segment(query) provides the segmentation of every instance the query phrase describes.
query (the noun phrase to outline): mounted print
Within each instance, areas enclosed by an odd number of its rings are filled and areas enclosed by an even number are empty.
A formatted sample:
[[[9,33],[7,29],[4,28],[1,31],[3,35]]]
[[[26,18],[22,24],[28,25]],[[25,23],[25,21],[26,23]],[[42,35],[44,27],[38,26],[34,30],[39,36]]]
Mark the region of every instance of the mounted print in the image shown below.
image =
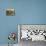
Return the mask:
[[[21,31],[17,33],[21,34],[17,36],[21,36],[19,38],[21,42],[21,40],[25,40],[38,41],[46,41],[46,25],[30,25],[32,24],[28,25],[25,24],[23,25],[24,24],[20,25],[22,24],[18,25],[18,31]]]

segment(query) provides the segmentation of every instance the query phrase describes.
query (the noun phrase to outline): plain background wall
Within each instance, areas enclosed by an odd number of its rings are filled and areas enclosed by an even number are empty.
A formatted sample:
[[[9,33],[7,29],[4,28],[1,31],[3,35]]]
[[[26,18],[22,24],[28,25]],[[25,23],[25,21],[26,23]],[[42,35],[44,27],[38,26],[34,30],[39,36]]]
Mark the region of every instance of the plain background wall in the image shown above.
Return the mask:
[[[0,44],[3,43],[8,43],[8,39],[7,39],[9,32],[16,32],[17,33],[18,32],[17,28],[17,24],[46,24],[46,0],[12,0],[10,4],[9,2],[11,1],[7,0],[3,0],[1,4],[1,0],[0,3]],[[16,12],[15,16],[6,16],[6,11],[5,13],[6,8],[10,8],[8,7],[15,8]],[[17,43],[17,40],[16,41]]]

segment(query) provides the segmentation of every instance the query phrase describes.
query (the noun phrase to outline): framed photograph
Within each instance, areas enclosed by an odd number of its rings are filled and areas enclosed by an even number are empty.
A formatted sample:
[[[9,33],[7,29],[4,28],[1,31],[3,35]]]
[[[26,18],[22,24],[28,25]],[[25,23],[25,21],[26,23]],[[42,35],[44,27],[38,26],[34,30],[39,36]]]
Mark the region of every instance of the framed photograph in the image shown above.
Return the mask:
[[[6,16],[15,16],[15,9],[9,8],[10,9],[6,9]]]

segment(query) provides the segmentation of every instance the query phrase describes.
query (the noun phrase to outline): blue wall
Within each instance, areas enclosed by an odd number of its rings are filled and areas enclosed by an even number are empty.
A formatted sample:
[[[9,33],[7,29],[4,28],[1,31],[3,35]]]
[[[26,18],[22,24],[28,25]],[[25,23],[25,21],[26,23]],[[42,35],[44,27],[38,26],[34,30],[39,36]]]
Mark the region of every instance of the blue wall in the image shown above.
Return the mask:
[[[9,2],[11,1],[7,0],[3,0],[5,1],[2,1],[2,4],[0,1],[0,43],[7,43],[8,41],[7,37],[10,31],[11,32],[17,32],[17,24],[46,24],[46,0],[12,0],[10,4]],[[7,10],[5,9],[10,7],[17,9],[16,10],[16,15],[14,16],[6,16],[5,10]],[[17,43],[17,40],[16,41]]]

